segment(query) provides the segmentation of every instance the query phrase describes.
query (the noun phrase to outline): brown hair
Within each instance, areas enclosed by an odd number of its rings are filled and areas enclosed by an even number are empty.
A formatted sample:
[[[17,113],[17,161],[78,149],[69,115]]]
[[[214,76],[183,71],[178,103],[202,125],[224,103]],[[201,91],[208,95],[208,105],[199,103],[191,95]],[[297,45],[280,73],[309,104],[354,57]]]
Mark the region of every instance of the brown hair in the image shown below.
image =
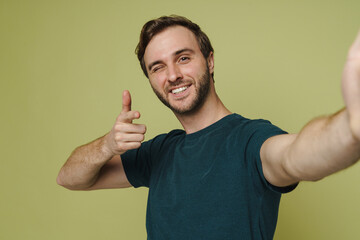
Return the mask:
[[[192,22],[188,19],[184,17],[175,15],[171,15],[169,16],[163,16],[159,18],[155,19],[149,21],[144,25],[140,34],[140,39],[135,51],[140,62],[141,67],[146,77],[148,77],[147,69],[146,68],[144,58],[145,50],[148,44],[154,36],[169,27],[179,25],[185,27],[194,33],[199,45],[199,47],[205,59],[207,59],[210,53],[214,51],[209,39],[206,34],[202,31],[198,25]]]

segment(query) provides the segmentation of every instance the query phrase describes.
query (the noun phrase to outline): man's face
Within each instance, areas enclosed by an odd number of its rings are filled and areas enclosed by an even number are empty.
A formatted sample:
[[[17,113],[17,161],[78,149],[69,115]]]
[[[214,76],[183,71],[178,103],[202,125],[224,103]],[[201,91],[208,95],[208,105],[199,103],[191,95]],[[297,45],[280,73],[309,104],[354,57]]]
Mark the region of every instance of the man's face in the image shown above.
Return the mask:
[[[150,83],[155,93],[162,102],[177,114],[188,114],[197,110],[205,101],[209,91],[211,82],[210,74],[213,72],[213,57],[211,53],[207,61],[202,54],[194,34],[186,28],[181,26],[174,26],[166,29],[153,37],[146,48],[144,58],[149,77]]]

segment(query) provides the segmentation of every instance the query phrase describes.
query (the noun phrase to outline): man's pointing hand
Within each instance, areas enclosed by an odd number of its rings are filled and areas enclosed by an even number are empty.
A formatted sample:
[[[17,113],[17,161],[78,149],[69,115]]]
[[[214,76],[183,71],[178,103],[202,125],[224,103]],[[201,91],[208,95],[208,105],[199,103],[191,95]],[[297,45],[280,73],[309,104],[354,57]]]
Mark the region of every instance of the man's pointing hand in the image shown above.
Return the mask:
[[[141,145],[141,143],[144,139],[144,135],[146,131],[146,126],[142,124],[134,124],[133,120],[140,118],[140,113],[137,111],[131,111],[131,96],[128,90],[124,90],[122,97],[122,111],[118,116],[114,125],[110,132],[106,135],[105,140],[105,144],[108,150],[114,155],[122,154],[129,150],[139,148]]]

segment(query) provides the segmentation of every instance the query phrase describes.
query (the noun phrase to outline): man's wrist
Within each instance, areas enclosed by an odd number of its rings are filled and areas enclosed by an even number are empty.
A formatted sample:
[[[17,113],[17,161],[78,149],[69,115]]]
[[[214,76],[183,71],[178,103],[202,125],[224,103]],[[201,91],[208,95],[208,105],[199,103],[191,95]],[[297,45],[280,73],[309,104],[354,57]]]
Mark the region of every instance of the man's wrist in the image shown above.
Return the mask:
[[[115,153],[114,153],[109,145],[110,145],[109,138],[109,134],[111,133],[108,133],[102,137],[100,141],[100,145],[101,151],[104,155],[110,159],[117,154]]]

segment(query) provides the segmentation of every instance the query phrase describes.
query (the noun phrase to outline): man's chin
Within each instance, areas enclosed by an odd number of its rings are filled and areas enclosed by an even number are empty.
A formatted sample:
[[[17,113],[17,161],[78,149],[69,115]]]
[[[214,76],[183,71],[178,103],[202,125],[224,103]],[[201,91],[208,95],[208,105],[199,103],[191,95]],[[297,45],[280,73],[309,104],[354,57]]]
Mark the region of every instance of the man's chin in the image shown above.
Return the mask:
[[[180,115],[190,115],[194,113],[200,108],[202,104],[194,104],[194,102],[192,102],[192,103],[185,106],[177,106],[173,105],[167,106],[175,113],[173,114]]]
[[[189,112],[191,112],[194,107],[194,101],[185,101],[190,99],[182,100],[178,101],[174,103],[171,103],[173,102],[168,103],[168,106],[174,113],[179,114],[185,114]]]

